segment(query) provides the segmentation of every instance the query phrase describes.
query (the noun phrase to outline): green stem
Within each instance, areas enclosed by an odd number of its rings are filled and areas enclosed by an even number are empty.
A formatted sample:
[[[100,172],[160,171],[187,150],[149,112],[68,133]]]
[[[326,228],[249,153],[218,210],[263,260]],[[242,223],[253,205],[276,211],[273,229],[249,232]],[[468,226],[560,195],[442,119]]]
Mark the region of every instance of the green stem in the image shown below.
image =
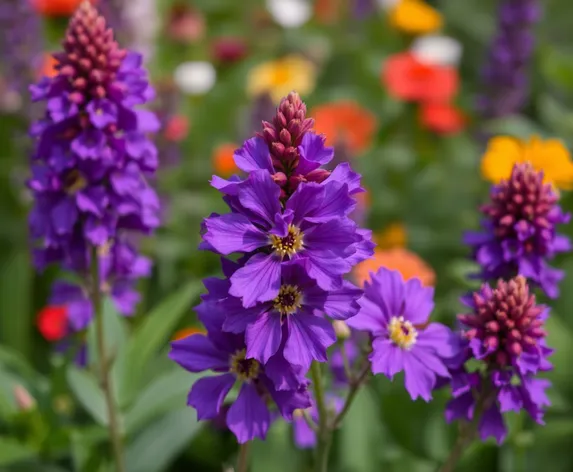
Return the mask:
[[[248,458],[249,454],[250,442],[245,443],[240,445],[236,472],[247,472],[248,468]]]
[[[369,374],[370,370],[369,364],[367,364],[363,369],[359,375],[355,380],[351,382],[347,397],[344,405],[342,409],[335,419],[333,423],[333,429],[337,429],[341,424],[344,418],[348,412],[360,388],[367,378]]]
[[[322,381],[321,367],[319,363],[313,362],[311,366],[311,372],[314,388],[315,399],[317,407],[319,421],[317,435],[317,442],[315,472],[328,472],[328,463],[331,440],[331,431],[328,424],[328,414]]]
[[[344,341],[340,341],[340,350],[343,362],[344,371],[346,378],[348,382],[352,383],[354,379],[354,376],[352,371],[347,353],[346,347]]]
[[[99,260],[97,249],[92,250],[91,277],[92,287],[91,292],[91,296],[94,309],[97,349],[99,354],[100,374],[100,381],[102,389],[104,393],[108,414],[108,425],[110,438],[112,445],[116,472],[125,472],[126,469],[123,456],[122,443],[110,375],[105,342],[103,312],[103,302],[100,285],[99,272]]]

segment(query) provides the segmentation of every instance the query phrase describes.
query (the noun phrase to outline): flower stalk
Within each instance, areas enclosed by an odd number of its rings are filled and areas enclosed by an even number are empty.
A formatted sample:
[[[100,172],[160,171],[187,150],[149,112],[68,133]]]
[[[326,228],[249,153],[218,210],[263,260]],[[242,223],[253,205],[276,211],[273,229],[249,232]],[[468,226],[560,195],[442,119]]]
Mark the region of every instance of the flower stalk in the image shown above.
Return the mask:
[[[328,472],[328,461],[332,437],[332,431],[329,425],[328,418],[328,412],[326,404],[322,378],[321,368],[319,363],[313,362],[311,366],[311,375],[314,388],[315,400],[317,405],[318,415],[318,419],[317,444],[316,453],[315,472]]]
[[[99,357],[100,380],[100,384],[104,394],[108,415],[108,425],[109,435],[112,446],[115,465],[117,472],[125,472],[125,466],[120,428],[118,419],[117,408],[114,397],[108,362],[108,355],[106,351],[103,309],[103,302],[100,285],[99,266],[99,257],[95,247],[92,252],[91,272],[91,278],[92,286],[90,294],[94,309],[97,348]]]

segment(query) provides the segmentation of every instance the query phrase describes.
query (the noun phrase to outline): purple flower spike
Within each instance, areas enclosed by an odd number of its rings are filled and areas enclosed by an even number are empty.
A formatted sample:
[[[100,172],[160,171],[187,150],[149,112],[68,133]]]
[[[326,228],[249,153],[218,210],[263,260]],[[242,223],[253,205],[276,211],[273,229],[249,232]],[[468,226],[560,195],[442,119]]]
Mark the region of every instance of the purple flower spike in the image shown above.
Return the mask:
[[[482,79],[484,83],[484,91],[477,101],[477,108],[484,118],[488,119],[502,117],[518,113],[526,102],[529,85],[528,69],[534,46],[534,36],[533,27],[539,20],[541,16],[541,6],[539,0],[503,0],[500,4],[499,11],[498,30],[489,50],[489,55],[482,72]]]
[[[507,434],[502,414],[508,411],[526,410],[536,423],[543,424],[544,408],[550,404],[544,391],[552,384],[547,380],[535,376],[553,368],[547,359],[553,351],[546,346],[544,322],[548,315],[547,307],[536,304],[535,296],[531,294],[525,277],[519,276],[507,282],[500,280],[494,289],[486,283],[465,302],[473,311],[458,317],[464,329],[463,334],[468,343],[464,361],[470,359],[480,361],[481,367],[476,371],[468,373],[462,365],[452,369],[451,383],[453,398],[447,406],[446,418],[449,422],[458,419],[471,421],[479,401],[481,414],[478,427],[482,441],[491,435],[499,443],[503,442]]]
[[[136,105],[146,103],[153,95],[139,55],[120,48],[105,20],[89,2],[83,2],[71,19],[63,43],[64,51],[55,54],[57,74],[52,78],[44,78],[38,85],[31,87],[33,100],[46,102],[45,116],[33,125],[31,133],[36,140],[36,150],[32,158],[32,177],[28,183],[35,200],[29,219],[31,233],[35,246],[35,263],[38,269],[56,263],[85,279],[95,249],[99,259],[101,291],[115,302],[117,310],[124,315],[132,314],[140,297],[133,287],[137,279],[149,275],[150,262],[138,254],[134,241],[135,233],[149,234],[158,226],[159,201],[154,191],[147,183],[157,167],[157,151],[146,134],[157,130],[158,122],[150,112],[137,109]],[[92,318],[92,309],[87,297],[79,303],[77,293],[84,294],[87,288],[79,286],[63,295],[60,284],[54,287],[54,297],[71,306],[71,323],[76,330],[85,329]]]
[[[399,272],[381,268],[364,287],[364,297],[359,300],[360,309],[357,315],[346,322],[353,328],[369,332],[373,336],[372,352],[369,357],[374,375],[381,373],[392,379],[396,373],[404,371],[406,388],[413,400],[420,397],[427,401],[431,399],[431,393],[436,384],[437,377],[450,377],[445,361],[456,356],[458,352],[458,344],[450,329],[439,323],[428,323],[428,319],[433,308],[433,288],[423,287],[419,279],[411,279],[405,282]]]
[[[558,204],[558,197],[550,184],[543,184],[543,172],[536,172],[529,163],[514,165],[510,178],[491,188],[491,202],[481,208],[485,218],[482,224],[484,231],[479,233],[468,233],[464,238],[466,243],[472,246],[474,257],[482,269],[481,277],[485,280],[510,277],[521,274],[540,286],[548,296],[554,298],[558,296],[558,282],[563,278],[563,273],[548,266],[547,261],[553,258],[556,253],[569,251],[571,246],[568,238],[556,233],[556,225],[569,222],[570,215],[563,212]]]

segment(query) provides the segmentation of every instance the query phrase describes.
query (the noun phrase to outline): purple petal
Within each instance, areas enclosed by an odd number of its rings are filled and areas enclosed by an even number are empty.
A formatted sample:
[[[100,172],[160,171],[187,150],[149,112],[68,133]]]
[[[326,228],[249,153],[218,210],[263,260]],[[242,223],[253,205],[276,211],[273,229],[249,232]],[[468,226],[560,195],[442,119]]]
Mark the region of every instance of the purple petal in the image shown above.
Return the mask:
[[[423,398],[426,402],[430,401],[432,397],[431,393],[435,382],[435,375],[423,364],[410,351],[403,354],[405,377],[405,382],[406,388],[412,399],[414,400],[419,397]]]
[[[305,251],[303,257],[297,259],[305,268],[309,276],[315,280],[320,288],[324,290],[332,290],[339,289],[342,285],[342,275],[350,271],[351,267],[349,263],[343,259],[328,251]]]
[[[254,358],[265,364],[278,350],[282,339],[282,327],[279,313],[273,312],[270,313],[264,313],[258,317],[254,323],[247,327],[245,336],[247,349],[246,354],[246,358]]]
[[[404,368],[404,354],[403,350],[388,339],[376,338],[371,346],[373,350],[369,358],[372,365],[372,371],[374,374],[378,374],[382,373],[392,380],[395,374],[401,372]]]
[[[236,400],[230,408],[227,415],[227,424],[229,428],[236,436],[238,443],[243,444],[257,437],[264,440],[270,425],[270,414],[266,405],[257,392],[253,385],[245,383],[242,387],[240,392]]]
[[[235,383],[235,377],[231,374],[209,377],[203,377],[195,382],[188,396],[187,404],[197,410],[197,418],[200,420],[211,419],[215,418],[218,414],[225,398]]]
[[[323,318],[312,315],[304,315],[299,313],[289,316],[288,321],[288,338],[285,346],[284,353],[285,359],[292,364],[302,367],[303,370],[308,370],[312,361],[327,362],[326,349],[336,342],[336,336],[333,328],[331,324]]]
[[[269,224],[273,225],[276,214],[281,212],[280,199],[279,200],[281,189],[273,180],[270,174],[265,171],[254,171],[249,176],[248,180],[241,185],[238,194],[239,201],[243,207],[250,210]]]
[[[265,170],[272,174],[274,172],[271,161],[269,149],[265,141],[262,138],[256,137],[245,141],[244,145],[234,153],[234,159],[237,167],[245,172],[250,172],[258,170]]]
[[[229,297],[220,303],[220,308],[226,315],[223,325],[223,330],[228,332],[237,333],[243,333],[249,324],[256,322],[257,318],[263,314],[269,307],[265,304],[258,304],[251,308],[245,308],[239,298]]]
[[[345,281],[341,289],[328,292],[324,304],[324,312],[330,317],[337,320],[346,320],[358,313],[359,307],[357,300],[362,294],[362,291],[349,282]]]
[[[330,182],[337,182],[347,184],[349,188],[349,193],[352,195],[359,193],[364,192],[364,189],[360,187],[360,183],[361,175],[351,170],[350,164],[345,162],[340,164],[333,170],[331,174],[322,184],[327,184]]]
[[[234,296],[243,298],[243,305],[248,308],[253,306],[258,302],[262,302],[274,299],[279,293],[281,282],[281,261],[274,256],[260,253],[250,258],[246,265],[235,272],[231,278],[231,286],[229,293]]]
[[[416,345],[428,349],[432,350],[437,353],[440,357],[451,358],[455,356],[459,353],[460,343],[456,335],[447,327],[439,323],[432,323],[423,329],[419,331]]]
[[[297,169],[298,173],[305,174],[317,168],[321,165],[325,164],[331,161],[334,156],[334,148],[325,146],[325,139],[323,136],[308,132],[304,136],[301,144],[298,148],[300,156],[300,161]]]
[[[448,423],[458,419],[469,421],[473,418],[473,412],[475,404],[471,391],[462,395],[449,401],[446,407],[445,416]]]
[[[418,278],[414,278],[405,282],[404,287],[404,298],[405,306],[403,315],[407,320],[411,321],[414,325],[425,324],[427,321],[434,306],[433,298],[434,294],[434,289],[431,287],[424,287]]]
[[[315,447],[317,441],[316,436],[314,432],[310,427],[304,417],[300,416],[295,416],[293,423],[293,429],[294,441],[297,447],[301,449],[310,449]]]
[[[251,252],[270,243],[267,235],[253,225],[248,218],[242,215],[230,213],[225,215],[207,218],[204,222],[207,232],[202,236],[215,250],[221,254],[227,255],[236,252]]]
[[[495,438],[498,444],[501,444],[507,435],[507,430],[504,425],[503,418],[496,404],[495,404],[483,413],[479,426],[480,438],[484,441],[491,436]]]
[[[390,317],[383,312],[381,307],[366,295],[361,298],[358,301],[360,308],[357,314],[346,321],[348,326],[357,330],[368,331],[374,335],[378,335],[386,331],[386,327]]]
[[[74,201],[69,198],[63,198],[58,205],[53,208],[51,212],[53,226],[55,231],[59,234],[66,234],[70,233],[78,217],[78,212]]]
[[[200,334],[194,334],[194,335],[172,342],[169,354],[169,358],[176,362],[190,372],[201,372],[207,370],[213,370],[223,372],[229,370],[229,353],[216,348],[207,336]]]
[[[298,372],[303,370],[301,369],[294,369],[292,365],[287,362],[282,352],[283,348],[279,348],[279,352],[275,355],[271,357],[269,361],[265,365],[265,373],[278,391],[287,390],[295,390],[300,386],[301,382],[300,375],[306,372]]]

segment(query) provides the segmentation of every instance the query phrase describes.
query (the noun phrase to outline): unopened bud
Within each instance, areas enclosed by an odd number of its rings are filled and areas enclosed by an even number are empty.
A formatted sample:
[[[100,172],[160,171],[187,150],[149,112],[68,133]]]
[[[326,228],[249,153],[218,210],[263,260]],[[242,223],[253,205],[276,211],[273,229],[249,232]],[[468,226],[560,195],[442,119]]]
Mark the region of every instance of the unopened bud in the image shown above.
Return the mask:
[[[333,323],[333,327],[337,337],[340,340],[344,340],[348,339],[351,335],[351,331],[349,327],[344,321],[338,320],[334,320]]]
[[[14,397],[17,405],[20,411],[28,411],[36,407],[36,402],[27,390],[21,385],[16,385],[13,390]]]

